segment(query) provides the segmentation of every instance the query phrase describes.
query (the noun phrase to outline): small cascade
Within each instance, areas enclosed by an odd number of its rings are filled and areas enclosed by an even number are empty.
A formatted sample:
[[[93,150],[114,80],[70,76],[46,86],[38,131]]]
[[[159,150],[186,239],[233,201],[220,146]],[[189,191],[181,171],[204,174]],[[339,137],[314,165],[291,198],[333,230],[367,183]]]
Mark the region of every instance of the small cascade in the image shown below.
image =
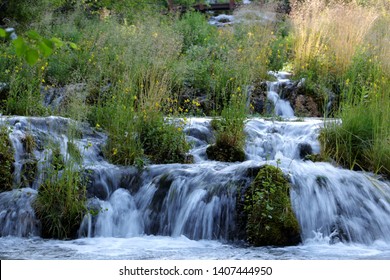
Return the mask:
[[[294,118],[294,111],[291,106],[289,101],[285,100],[280,97],[279,90],[281,86],[286,84],[291,83],[290,78],[291,74],[287,72],[268,72],[277,79],[277,81],[267,82],[267,97],[274,105],[274,114],[275,114],[284,118]]]
[[[40,229],[40,222],[36,219],[32,204],[37,194],[37,191],[30,188],[24,188],[22,189],[17,189],[7,192],[0,193],[0,236],[19,236],[17,237],[34,236],[39,235]]]
[[[191,154],[194,158],[195,164],[175,164],[151,165],[141,170],[131,167],[116,166],[109,163],[102,157],[101,148],[106,140],[106,136],[88,127],[60,117],[39,118],[17,117],[0,117],[0,123],[10,128],[10,138],[15,150],[15,185],[20,188],[0,194],[0,236],[40,236],[40,226],[32,207],[40,183],[44,179],[42,170],[53,155],[56,146],[65,161],[73,158],[69,146],[73,143],[80,151],[82,165],[88,177],[87,189],[89,214],[85,216],[80,228],[80,237],[101,238],[139,238],[143,236],[168,236],[174,238],[185,237],[192,240],[216,240],[231,241],[240,239],[237,208],[237,198],[240,190],[249,186],[253,179],[253,173],[266,163],[281,167],[291,183],[291,201],[294,212],[299,222],[303,242],[309,242],[320,235],[327,237],[331,243],[350,242],[370,245],[378,241],[390,244],[390,218],[390,183],[368,174],[342,169],[323,162],[315,163],[305,159],[307,155],[319,153],[320,147],[317,138],[324,121],[318,119],[308,119],[300,121],[279,121],[256,118],[247,120],[245,125],[246,141],[245,149],[246,161],[239,163],[226,163],[207,160],[206,147],[215,141],[210,124],[210,118],[190,118],[184,129],[192,146]],[[34,176],[28,180],[23,179],[25,161],[32,158],[36,161],[36,171]],[[34,151],[27,151],[24,140],[30,134],[35,140]],[[74,139],[70,139],[69,129],[80,131]],[[278,82],[283,83],[281,75]]]

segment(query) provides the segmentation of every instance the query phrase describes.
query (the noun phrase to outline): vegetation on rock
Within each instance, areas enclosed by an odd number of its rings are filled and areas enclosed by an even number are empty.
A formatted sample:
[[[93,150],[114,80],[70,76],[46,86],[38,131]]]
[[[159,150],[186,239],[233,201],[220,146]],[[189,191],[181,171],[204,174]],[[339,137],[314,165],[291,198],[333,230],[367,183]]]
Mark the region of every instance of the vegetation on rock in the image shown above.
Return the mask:
[[[38,195],[34,204],[34,208],[42,226],[42,237],[64,239],[77,237],[77,232],[80,226],[82,220],[86,212],[86,188],[78,170],[70,163],[61,171],[56,170],[54,166],[47,171],[46,178],[42,184],[38,187]]]
[[[7,191],[12,189],[13,181],[13,171],[14,153],[13,148],[8,136],[8,129],[4,126],[0,126],[0,192]]]
[[[244,211],[247,216],[246,227],[246,235],[249,243],[256,246],[266,246],[271,245],[280,246],[295,245],[300,242],[300,231],[298,223],[291,207],[289,188],[289,183],[280,169],[270,165],[263,165],[259,171],[256,177],[250,186],[245,192]]]

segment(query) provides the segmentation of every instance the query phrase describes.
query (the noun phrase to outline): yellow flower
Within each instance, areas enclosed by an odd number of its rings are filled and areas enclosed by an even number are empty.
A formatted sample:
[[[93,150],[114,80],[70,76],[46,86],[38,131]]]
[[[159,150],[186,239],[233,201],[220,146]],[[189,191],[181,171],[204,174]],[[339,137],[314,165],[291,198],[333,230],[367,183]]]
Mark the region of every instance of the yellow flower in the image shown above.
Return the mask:
[[[98,129],[100,128],[100,125],[97,123],[95,127]]]
[[[118,151],[117,148],[113,148],[112,150],[112,154],[115,155],[116,155]]]

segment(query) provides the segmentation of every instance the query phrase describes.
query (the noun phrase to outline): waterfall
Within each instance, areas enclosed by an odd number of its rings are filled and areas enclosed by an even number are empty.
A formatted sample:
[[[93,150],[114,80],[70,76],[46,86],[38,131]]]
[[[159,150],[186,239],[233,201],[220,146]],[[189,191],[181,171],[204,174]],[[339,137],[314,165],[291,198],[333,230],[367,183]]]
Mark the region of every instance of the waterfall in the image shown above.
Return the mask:
[[[267,82],[267,97],[274,105],[274,113],[279,116],[286,118],[290,118],[294,117],[294,111],[291,106],[289,101],[285,100],[281,98],[279,93],[280,91],[280,87],[289,83],[290,83],[290,78],[291,74],[287,72],[270,72],[268,73],[273,76],[278,80],[271,82]]]
[[[86,215],[80,229],[80,236],[91,237],[116,237],[127,238],[147,235],[179,237],[184,236],[193,240],[218,240],[231,241],[239,239],[236,206],[239,189],[247,187],[253,180],[247,173],[265,164],[278,165],[290,179],[292,207],[300,225],[302,238],[304,243],[320,235],[327,237],[331,243],[346,242],[369,244],[380,241],[390,245],[390,183],[371,174],[346,170],[324,162],[315,163],[304,159],[305,155],[319,153],[320,147],[317,138],[324,121],[318,119],[308,119],[301,121],[275,121],[256,118],[248,120],[245,125],[246,141],[245,149],[246,161],[241,163],[222,163],[208,160],[205,151],[208,145],[214,141],[209,118],[193,118],[188,121],[184,130],[187,134],[187,140],[193,143],[191,153],[195,159],[195,164],[177,164],[151,165],[142,170],[130,167],[115,166],[105,161],[101,154],[101,148],[106,139],[105,135],[97,132],[87,126],[82,126],[82,135],[72,140],[82,153],[82,165],[89,173],[88,196],[88,207],[97,210],[97,215]],[[16,117],[1,117],[1,124],[9,126],[11,132],[9,135],[15,151],[15,182],[20,188],[0,194],[0,235],[5,236],[36,236],[40,234],[40,226],[32,207],[42,176],[41,172],[52,153],[49,146],[42,144],[50,142],[58,146],[65,160],[70,158],[68,131],[75,123],[70,120],[58,117],[40,118]],[[29,184],[24,186],[21,173],[27,157],[22,141],[27,134],[32,135],[37,144],[33,152],[38,171]]]

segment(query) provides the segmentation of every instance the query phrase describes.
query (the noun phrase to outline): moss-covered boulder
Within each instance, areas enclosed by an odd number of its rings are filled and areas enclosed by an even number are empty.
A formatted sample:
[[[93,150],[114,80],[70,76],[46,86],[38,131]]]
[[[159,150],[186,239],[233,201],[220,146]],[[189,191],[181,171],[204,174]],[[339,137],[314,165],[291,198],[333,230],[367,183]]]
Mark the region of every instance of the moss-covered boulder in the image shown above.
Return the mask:
[[[296,218],[292,210],[289,193],[289,184],[283,173],[279,168],[269,165],[264,165],[259,171],[256,177],[250,186],[246,189],[244,197],[244,211],[246,218],[246,237],[248,242],[255,246],[267,246],[269,245],[280,246],[297,245],[301,240],[299,226]]]
[[[245,160],[245,153],[243,149],[234,146],[218,144],[214,144],[209,146],[206,151],[208,159],[213,160],[224,162],[241,162]]]
[[[8,131],[6,127],[0,127],[0,192],[7,191],[12,189],[13,181],[13,173],[14,165],[13,167],[14,157],[14,151],[8,135]]]

